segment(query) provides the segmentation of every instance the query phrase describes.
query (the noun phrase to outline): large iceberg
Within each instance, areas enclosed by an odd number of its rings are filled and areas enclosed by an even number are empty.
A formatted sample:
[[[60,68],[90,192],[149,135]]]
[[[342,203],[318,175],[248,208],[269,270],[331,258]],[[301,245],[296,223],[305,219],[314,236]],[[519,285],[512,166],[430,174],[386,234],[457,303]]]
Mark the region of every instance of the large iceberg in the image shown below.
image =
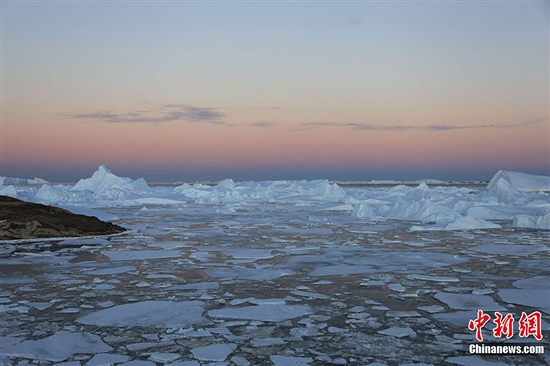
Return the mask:
[[[146,181],[142,178],[135,180],[119,177],[113,174],[105,165],[101,165],[96,172],[94,172],[91,178],[83,179],[79,181],[72,187],[72,191],[80,191],[89,190],[95,193],[95,194],[104,193],[110,190],[117,189],[124,190],[135,193],[146,192],[150,192],[151,188],[147,185]]]
[[[497,172],[488,185],[485,194],[492,204],[498,207],[489,207],[487,208],[499,212],[507,211],[508,215],[507,219],[513,219],[513,226],[520,227],[538,229],[550,229],[550,201],[548,198],[548,192],[550,192],[550,176],[532,175],[524,173],[507,171],[502,170]],[[497,206],[505,206],[504,210]]]
[[[507,171],[502,170],[497,172],[487,186],[487,191],[492,191],[493,187],[499,184],[508,185],[520,191],[526,192],[541,191],[550,191],[550,176],[534,175],[519,172]]]

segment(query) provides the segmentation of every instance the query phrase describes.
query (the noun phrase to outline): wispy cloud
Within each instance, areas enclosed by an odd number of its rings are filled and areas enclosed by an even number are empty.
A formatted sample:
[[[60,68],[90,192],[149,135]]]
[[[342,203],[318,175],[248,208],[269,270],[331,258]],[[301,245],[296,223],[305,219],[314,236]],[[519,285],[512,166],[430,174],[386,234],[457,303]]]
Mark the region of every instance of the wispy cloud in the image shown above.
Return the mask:
[[[346,123],[324,122],[315,122],[303,123],[294,129],[300,131],[322,128],[331,127],[347,128],[355,130],[389,131],[394,131],[398,132],[415,130],[420,131],[444,131],[470,129],[505,129],[528,128],[534,127],[548,122],[548,118],[544,117],[537,118],[527,117],[528,118],[519,119],[512,123],[502,124],[489,124],[467,125],[452,125],[445,124],[423,125],[385,125],[365,123]]]
[[[263,121],[260,121],[256,122],[249,124],[254,127],[267,128],[275,127],[276,123]]]
[[[230,126],[222,119],[227,116],[225,113],[221,112],[214,108],[202,108],[181,104],[162,104],[150,110],[144,110],[120,113],[109,111],[99,111],[84,113],[77,113],[65,114],[64,116],[69,118],[83,120],[92,120],[104,122],[115,123],[164,123],[174,121],[183,121],[193,123],[209,123]]]

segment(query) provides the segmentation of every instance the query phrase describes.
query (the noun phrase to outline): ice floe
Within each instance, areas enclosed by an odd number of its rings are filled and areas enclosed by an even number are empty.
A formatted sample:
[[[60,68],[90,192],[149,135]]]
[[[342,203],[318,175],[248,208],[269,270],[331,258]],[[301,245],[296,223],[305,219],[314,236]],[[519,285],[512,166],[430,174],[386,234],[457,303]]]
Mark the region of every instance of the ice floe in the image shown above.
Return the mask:
[[[5,347],[3,344],[1,355],[25,358],[41,361],[46,361],[61,362],[78,353],[101,353],[110,351],[112,348],[103,342],[97,335],[85,333],[60,331],[49,337],[37,340],[28,340]]]
[[[193,324],[209,324],[211,322],[201,316],[204,310],[202,302],[196,301],[173,302],[169,301],[145,301],[143,302],[119,305],[87,314],[78,318],[76,322],[84,324],[102,326],[116,326],[120,327],[133,326],[143,326],[167,328],[173,326],[179,326],[183,327]]]
[[[269,304],[264,304],[264,305],[227,308],[209,311],[208,315],[213,318],[226,319],[235,319],[254,320],[278,322],[299,317],[310,314],[314,311],[309,306],[303,305],[291,305]]]
[[[217,344],[196,348],[191,351],[196,358],[203,361],[225,361],[232,351],[234,351],[237,345],[230,343],[225,343],[223,344]]]

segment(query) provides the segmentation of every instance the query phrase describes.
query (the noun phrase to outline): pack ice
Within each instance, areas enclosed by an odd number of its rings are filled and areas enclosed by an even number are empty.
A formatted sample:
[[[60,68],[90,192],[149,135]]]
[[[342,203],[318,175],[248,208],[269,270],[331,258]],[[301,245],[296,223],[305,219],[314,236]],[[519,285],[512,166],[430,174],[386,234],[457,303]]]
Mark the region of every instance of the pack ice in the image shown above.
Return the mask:
[[[77,213],[89,214],[105,220],[115,220],[116,216],[105,215],[89,209],[94,208],[124,206],[137,206],[143,209],[153,205],[171,206],[177,209],[189,204],[201,206],[216,206],[218,214],[238,214],[238,210],[250,206],[267,205],[286,205],[286,208],[310,206],[321,210],[348,211],[352,218],[381,221],[392,219],[414,221],[411,230],[454,230],[499,229],[503,223],[517,227],[550,230],[550,177],[507,171],[500,171],[496,173],[485,189],[479,190],[444,185],[431,188],[424,182],[415,187],[400,185],[388,189],[372,188],[343,188],[327,180],[293,181],[235,182],[231,179],[226,179],[213,186],[201,184],[185,184],[175,187],[150,187],[142,177],[136,180],[116,176],[102,164],[90,178],[79,180],[74,186],[45,184],[38,188],[25,185],[4,184],[19,181],[14,178],[0,180],[0,194],[9,195],[31,201],[57,205]]]
[[[475,341],[475,334],[467,326],[481,308],[494,319],[494,311],[512,315],[516,322],[513,342],[549,346],[550,233],[547,219],[549,178],[505,171],[498,172],[487,187],[461,185],[455,186],[429,181],[383,188],[370,185],[343,188],[326,180],[242,182],[226,179],[215,185],[195,184],[151,187],[142,179],[120,178],[102,166],[92,176],[73,185],[11,184],[0,186],[1,193],[115,220],[129,229],[125,234],[106,237],[8,242],[0,244],[0,365],[55,364],[67,366],[117,365],[121,366],[188,365],[429,365],[452,364],[548,365],[549,355],[464,356],[464,346]],[[539,311],[544,339],[538,344],[534,337],[521,338],[518,329],[521,314]],[[482,331],[486,340],[508,342],[492,336],[492,320]],[[511,225],[544,230],[515,230]]]

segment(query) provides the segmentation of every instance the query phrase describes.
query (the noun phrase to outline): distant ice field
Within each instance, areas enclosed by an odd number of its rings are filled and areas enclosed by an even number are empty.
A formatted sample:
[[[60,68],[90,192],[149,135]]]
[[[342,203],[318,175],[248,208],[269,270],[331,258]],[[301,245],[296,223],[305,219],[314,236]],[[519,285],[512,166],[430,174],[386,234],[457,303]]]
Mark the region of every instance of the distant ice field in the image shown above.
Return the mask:
[[[499,171],[487,185],[481,182],[443,182],[431,180],[411,182],[381,181],[363,182],[341,182],[341,186],[328,180],[298,181],[235,182],[230,179],[208,184],[155,185],[151,188],[143,178],[135,180],[117,176],[103,165],[89,178],[82,179],[73,185],[47,184],[40,186],[21,184],[24,180],[13,178],[3,178],[0,193],[30,201],[56,205],[78,213],[96,216],[102,220],[116,221],[117,217],[102,212],[102,208],[122,206],[144,211],[156,207],[181,210],[197,207],[215,207],[216,214],[230,214],[238,217],[240,212],[277,205],[291,211],[304,207],[335,212],[345,212],[350,220],[358,219],[379,222],[394,220],[412,221],[410,230],[457,230],[498,229],[504,226],[550,230],[550,177],[531,175],[519,172]]]

